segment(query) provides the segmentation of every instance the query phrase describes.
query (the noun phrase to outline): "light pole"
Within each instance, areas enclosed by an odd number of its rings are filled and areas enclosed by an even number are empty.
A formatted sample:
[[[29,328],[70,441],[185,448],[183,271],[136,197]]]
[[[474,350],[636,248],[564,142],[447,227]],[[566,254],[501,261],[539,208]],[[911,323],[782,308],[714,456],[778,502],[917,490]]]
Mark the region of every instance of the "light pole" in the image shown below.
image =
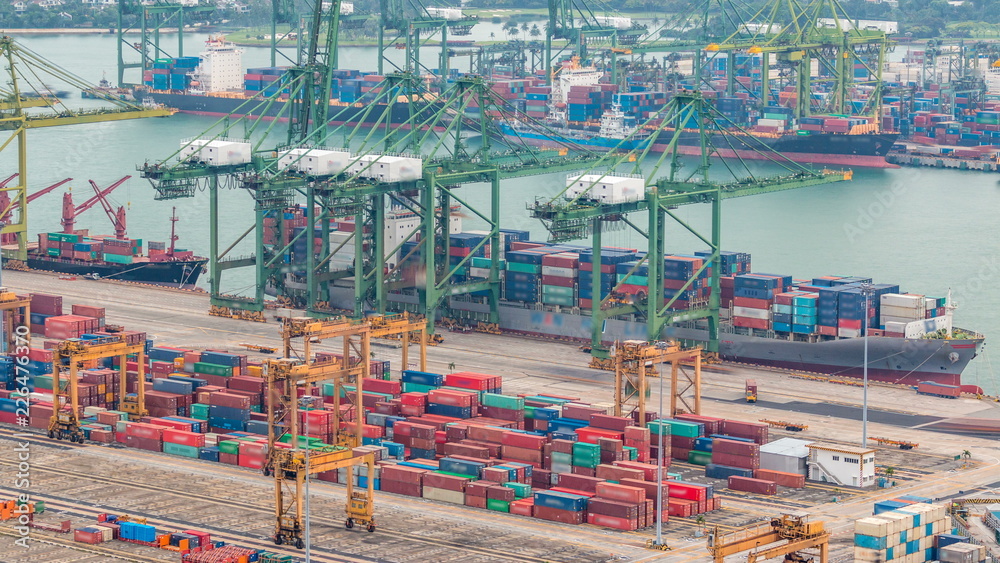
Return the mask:
[[[303,507],[305,514],[304,528],[305,544],[305,563],[311,563],[311,556],[310,517],[310,475],[309,468],[311,453],[307,440],[305,456],[305,479],[304,493],[305,497]],[[307,413],[305,420],[305,434],[308,438],[309,428],[309,417]],[[295,437],[296,443],[299,443],[299,437]]]
[[[869,389],[868,382],[868,332],[870,301],[873,291],[873,287],[871,283],[862,283],[860,287],[864,300],[864,309],[862,317],[862,325],[864,341],[863,376],[863,393],[862,448],[867,448],[868,430],[867,432],[868,414],[868,393]]]
[[[663,491],[663,455],[664,451],[663,430],[663,426],[661,421],[658,428],[657,483],[657,494],[656,505],[657,509],[656,520],[656,546],[662,546],[662,515],[663,509],[662,505]],[[661,369],[661,365],[658,361],[657,366],[659,385],[659,396],[658,415],[661,420],[663,419],[663,379]],[[655,345],[657,350],[663,350],[667,347],[665,342],[659,341]],[[639,369],[645,369],[644,363],[641,359]],[[640,421],[644,426],[646,421]]]

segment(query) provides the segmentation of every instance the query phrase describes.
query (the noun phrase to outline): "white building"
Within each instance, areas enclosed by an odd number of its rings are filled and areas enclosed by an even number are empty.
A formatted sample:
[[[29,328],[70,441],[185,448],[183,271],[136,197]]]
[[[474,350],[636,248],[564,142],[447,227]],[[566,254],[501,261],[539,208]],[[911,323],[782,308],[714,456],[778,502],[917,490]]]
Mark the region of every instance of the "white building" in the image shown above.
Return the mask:
[[[620,176],[593,174],[580,175],[572,174],[567,176],[567,189],[565,193],[566,199],[575,199],[579,196],[584,198],[612,204],[638,200],[645,196],[645,180],[639,176]]]
[[[461,8],[442,7],[427,7],[426,10],[429,16],[439,18],[450,21],[455,21],[463,19],[463,13]]]
[[[792,438],[783,438],[760,446],[760,469],[804,475],[808,475],[808,465],[809,451],[808,446],[813,442]]]
[[[807,478],[814,481],[831,482],[839,485],[857,487],[869,487],[875,485],[875,449],[825,443],[812,443],[807,446],[809,450]]]
[[[195,74],[199,85],[199,89],[210,92],[242,91],[244,82],[244,71],[242,63],[242,55],[244,51],[222,38],[209,38],[206,42],[206,50],[200,53],[201,61]]]

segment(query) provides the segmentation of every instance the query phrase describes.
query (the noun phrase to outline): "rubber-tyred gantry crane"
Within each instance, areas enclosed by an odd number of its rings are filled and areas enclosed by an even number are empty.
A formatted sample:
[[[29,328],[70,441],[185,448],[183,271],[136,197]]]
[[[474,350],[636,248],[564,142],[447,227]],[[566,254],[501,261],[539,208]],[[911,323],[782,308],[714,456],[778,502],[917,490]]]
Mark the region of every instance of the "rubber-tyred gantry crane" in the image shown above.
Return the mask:
[[[639,426],[646,426],[646,401],[649,393],[648,378],[658,376],[658,364],[671,363],[671,388],[670,410],[668,414],[658,413],[662,417],[675,415],[680,412],[678,402],[685,408],[684,412],[700,414],[701,408],[701,348],[682,349],[676,342],[656,342],[652,343],[640,340],[616,341],[610,360],[615,372],[615,416],[629,417],[634,413],[638,413]],[[687,386],[682,386],[679,376],[681,362],[689,362],[694,364],[694,377],[688,376]],[[693,401],[689,402],[685,394],[693,387]],[[593,361],[600,361],[597,357]]]
[[[67,437],[70,441],[82,443],[85,438],[80,430],[78,385],[79,381],[78,372],[82,362],[107,358],[119,358],[119,389],[117,409],[129,413],[130,420],[137,420],[148,414],[145,407],[144,386],[145,345],[144,338],[131,343],[129,334],[120,335],[88,340],[68,340],[61,343],[53,352],[53,411],[48,428],[48,437],[60,439]],[[133,397],[126,393],[126,376],[127,356],[137,354],[138,376],[137,394]],[[63,381],[68,381],[67,395],[63,394]],[[68,367],[68,378],[63,378],[63,367]]]
[[[275,529],[273,540],[278,545],[287,544],[302,548],[308,538],[304,538],[305,481],[310,475],[364,464],[368,469],[367,489],[355,490],[352,475],[347,481],[346,527],[362,526],[372,533],[376,526],[374,515],[374,457],[372,453],[356,455],[353,450],[362,444],[364,413],[362,401],[364,381],[369,375],[370,327],[367,323],[347,320],[316,322],[311,319],[285,319],[283,334],[286,352],[290,350],[290,338],[304,338],[305,361],[288,358],[265,361],[264,373],[268,396],[268,457],[263,469],[265,475],[273,475],[275,486]],[[300,449],[297,444],[300,434],[298,386],[308,386],[332,379],[335,396],[346,396],[349,405],[347,416],[339,409],[335,410],[331,425],[334,431],[333,444],[317,448]],[[343,339],[343,360],[312,361],[309,352],[310,343],[337,338]],[[291,435],[294,447],[289,448],[280,443],[277,428],[282,428]]]
[[[808,522],[805,517],[783,515],[768,522],[723,534],[717,529],[710,532],[707,541],[707,547],[715,563],[723,563],[727,556],[749,551],[747,559],[748,563],[785,555],[785,561],[813,561],[797,553],[807,549],[819,549],[819,563],[828,563],[830,533],[826,531],[823,522],[819,521]]]

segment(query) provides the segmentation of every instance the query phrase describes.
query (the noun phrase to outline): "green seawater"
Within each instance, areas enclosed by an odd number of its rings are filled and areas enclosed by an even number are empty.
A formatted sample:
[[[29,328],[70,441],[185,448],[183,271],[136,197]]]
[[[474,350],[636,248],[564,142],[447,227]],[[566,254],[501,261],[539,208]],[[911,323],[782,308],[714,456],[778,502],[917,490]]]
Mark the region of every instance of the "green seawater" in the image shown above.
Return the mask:
[[[965,372],[964,382],[980,384],[995,393],[998,389],[988,350],[991,337],[1000,335],[1000,237],[995,226],[1000,205],[1000,175],[936,169],[897,169],[856,169],[853,181],[731,200],[723,203],[724,249],[751,252],[755,271],[807,278],[823,275],[867,275],[882,283],[899,283],[904,291],[942,297],[950,290],[957,306],[955,325],[985,333],[988,347]],[[171,207],[177,206],[179,247],[208,255],[207,193],[201,191],[193,198],[156,203],[151,186],[137,176],[136,165],[165,158],[178,149],[180,139],[193,137],[209,128],[216,119],[178,114],[174,117],[33,130],[28,133],[30,193],[69,176],[77,205],[92,195],[89,178],[104,186],[127,174],[134,177],[114,193],[112,200],[129,207],[129,236],[163,242],[169,236]],[[96,84],[104,72],[112,82],[115,76],[115,38],[108,35],[47,35],[25,37],[19,40],[30,49]],[[503,184],[503,226],[531,231],[534,239],[544,239],[547,234],[542,224],[528,217],[525,204],[537,197],[554,196],[564,184],[564,174],[549,174],[507,181]],[[252,201],[241,189],[225,189],[221,195],[223,248],[252,223]],[[59,230],[62,189],[31,204],[30,233]],[[667,228],[667,251],[690,252],[706,247],[677,223]],[[375,48],[341,48],[341,68],[374,69]],[[708,237],[709,207],[688,205],[673,213]],[[110,223],[98,207],[79,217],[77,228],[88,228],[94,233],[110,232]],[[486,207],[490,196],[485,184],[460,187],[460,194],[474,206]],[[606,232],[605,245],[638,247],[641,238],[625,230]],[[251,273],[229,272],[224,279],[227,292],[248,288],[253,281]],[[246,47],[245,66],[268,65],[267,49]],[[15,150],[0,152],[0,172],[4,178],[15,170]],[[191,35],[184,54],[197,55],[206,35]],[[484,228],[466,212],[465,230]],[[251,244],[240,244],[230,255],[251,254]],[[752,164],[755,173],[777,172],[773,166]],[[72,105],[85,106],[99,102],[81,100],[75,92]],[[435,61],[433,48],[421,54],[426,61]],[[694,173],[693,161],[686,159],[684,173]],[[166,35],[163,45],[172,47],[176,40]],[[636,224],[645,225],[645,217],[635,216]],[[56,79],[48,84],[57,89],[63,85]],[[717,159],[713,170],[725,170]]]

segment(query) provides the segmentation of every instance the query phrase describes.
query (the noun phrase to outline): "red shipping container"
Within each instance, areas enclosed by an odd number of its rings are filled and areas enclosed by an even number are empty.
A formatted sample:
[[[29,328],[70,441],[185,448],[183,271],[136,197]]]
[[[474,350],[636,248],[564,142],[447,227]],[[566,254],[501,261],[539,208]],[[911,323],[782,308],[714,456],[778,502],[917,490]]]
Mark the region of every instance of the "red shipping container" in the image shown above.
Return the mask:
[[[534,517],[545,520],[568,524],[580,525],[584,523],[585,516],[585,512],[577,512],[536,505],[534,508]]]
[[[732,320],[733,325],[738,327],[759,329],[762,330],[766,330],[769,326],[770,321],[766,319],[759,319],[734,316]]]
[[[707,499],[707,488],[703,486],[699,486],[685,483],[679,483],[675,481],[668,481],[670,497],[697,501],[701,501]]]
[[[397,381],[393,381],[376,379],[366,379],[363,383],[363,389],[366,391],[389,394],[396,396],[401,395],[401,382]]]
[[[463,492],[467,483],[473,479],[430,472],[423,475],[423,486],[459,492]]]
[[[736,476],[730,476],[728,480],[728,486],[731,490],[749,492],[765,495],[775,495],[777,492],[777,486],[775,482],[758,479]]]
[[[598,497],[608,499],[634,503],[645,502],[646,498],[646,491],[640,488],[627,486],[619,484],[605,482],[596,484],[596,492]]]
[[[251,405],[251,399],[249,395],[220,391],[211,394],[209,398],[209,404],[247,410]]]
[[[582,491],[587,493],[596,494],[598,484],[606,481],[596,477],[573,473],[570,474],[562,473],[558,475],[558,484],[559,488],[564,488]]]
[[[760,445],[755,443],[730,440],[715,437],[712,441],[712,453],[730,454],[740,456],[755,457],[759,457]]]
[[[460,407],[472,407],[474,396],[472,393],[467,393],[445,389],[434,389],[429,391],[428,396],[428,402],[437,404]]]
[[[588,512],[587,523],[603,527],[626,531],[636,531],[639,527],[637,518],[623,518],[596,513],[592,512]]]
[[[596,444],[599,438],[609,438],[617,440],[622,440],[624,436],[624,432],[619,432],[590,427],[583,427],[585,428],[580,428],[575,431],[580,442]]]
[[[164,427],[151,424],[135,422],[130,422],[126,424],[126,436],[155,440],[161,440]]]
[[[758,469],[755,473],[755,477],[762,480],[775,482],[778,485],[793,488],[803,488],[805,484],[805,476],[801,474],[790,473],[770,470]]]
[[[546,443],[546,437],[516,432],[507,432],[502,435],[501,444],[518,448],[534,450],[541,450]]]
[[[743,307],[766,310],[770,309],[771,301],[766,299],[758,299],[742,297],[734,297],[734,305],[738,307]]]
[[[414,392],[410,392],[408,393],[402,393],[400,397],[402,405],[411,406],[426,407],[428,397],[426,393]]]
[[[173,429],[168,428],[163,430],[162,435],[164,443],[165,442],[195,447],[205,447],[205,435],[192,432]]]
[[[533,516],[534,502],[532,498],[527,498],[516,500],[509,505],[511,514],[526,516]]]
[[[619,432],[625,432],[627,428],[633,425],[634,421],[629,417],[619,417],[601,414],[592,414],[589,420],[591,427]]]

